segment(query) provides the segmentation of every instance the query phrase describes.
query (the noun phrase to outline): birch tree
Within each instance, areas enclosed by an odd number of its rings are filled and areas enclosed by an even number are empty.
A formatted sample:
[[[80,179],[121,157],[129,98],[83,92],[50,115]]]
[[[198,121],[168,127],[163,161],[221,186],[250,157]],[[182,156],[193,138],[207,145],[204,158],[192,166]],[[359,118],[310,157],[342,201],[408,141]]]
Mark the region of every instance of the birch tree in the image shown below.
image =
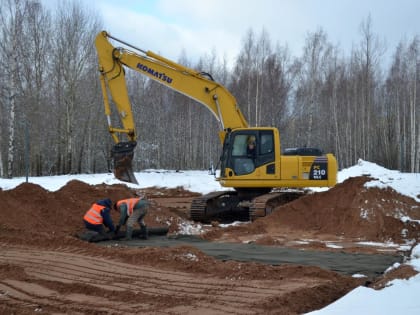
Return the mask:
[[[418,37],[415,37],[408,48],[407,56],[408,68],[408,83],[407,88],[409,104],[408,105],[409,126],[408,130],[409,144],[408,148],[409,152],[409,172],[419,172],[420,164],[420,146],[419,148],[420,140],[420,118],[418,118],[420,105],[417,95],[419,89],[420,71],[420,42]]]
[[[358,54],[358,58],[360,70],[359,77],[359,84],[360,88],[358,92],[360,95],[360,114],[358,122],[360,127],[360,148],[361,158],[366,159],[371,158],[371,150],[373,149],[371,141],[371,129],[376,123],[373,121],[375,108],[375,89],[377,88],[376,73],[377,75],[380,57],[383,53],[384,48],[376,35],[374,35],[372,28],[372,21],[370,15],[360,24],[360,31],[362,37]]]
[[[262,118],[264,111],[268,111],[270,110],[263,101],[265,97],[269,92],[266,86],[267,76],[265,71],[266,69],[267,60],[271,54],[271,43],[268,32],[263,28],[260,34],[257,44],[255,48],[255,94],[255,126],[259,126],[263,123]]]
[[[50,51],[51,25],[51,19],[50,15],[42,6],[39,2],[28,1],[25,6],[26,17],[23,22],[22,42],[23,44],[21,63],[23,88],[23,112],[25,128],[29,129],[30,133],[29,140],[25,136],[24,146],[30,146],[31,175],[42,175],[44,167],[44,160],[49,161],[49,145],[45,142],[47,130],[45,130],[44,123],[48,118],[50,109],[49,105],[50,101],[48,89],[49,70],[48,53]]]
[[[58,106],[57,127],[60,139],[58,156],[60,171],[64,173],[74,173],[78,171],[80,155],[84,144],[82,140],[87,135],[83,133],[84,128],[79,123],[84,120],[89,124],[97,122],[95,117],[85,117],[86,109],[94,104],[87,103],[87,98],[82,98],[82,92],[92,91],[99,94],[100,92],[89,88],[89,83],[86,79],[91,73],[95,73],[93,63],[96,58],[93,44],[96,35],[100,30],[100,23],[94,15],[75,2],[71,3],[65,2],[58,8],[55,22],[56,28],[54,36],[53,56],[55,87],[55,102]]]
[[[21,97],[19,63],[21,56],[21,48],[20,44],[22,39],[24,12],[24,2],[19,0],[2,0],[0,4],[2,9],[0,15],[0,27],[2,31],[1,37],[0,50],[1,58],[2,62],[1,66],[4,77],[4,96],[2,99],[8,120],[7,135],[7,143],[8,147],[7,152],[6,176],[9,178],[13,177],[14,172],[15,152],[16,109],[19,97]]]
[[[406,48],[404,44],[400,42],[395,51],[393,59],[386,82],[384,86],[386,96],[386,111],[384,111],[384,120],[382,125],[384,145],[385,163],[394,168],[403,169],[404,162],[403,129],[403,122],[402,117],[404,116],[403,112],[404,104],[408,103],[405,99],[405,91],[407,84],[405,73],[404,52]]]
[[[237,99],[238,105],[251,126],[253,123],[252,116],[252,100],[253,90],[255,83],[254,77],[255,69],[254,71],[255,59],[255,36],[253,30],[249,29],[247,32],[243,41],[243,45],[236,61],[233,71],[235,75],[232,78],[231,90]]]
[[[322,98],[321,102],[325,104],[324,109],[324,114],[328,112],[329,120],[326,116],[324,119],[325,124],[323,130],[325,142],[323,147],[324,151],[334,152],[337,158],[339,165],[345,165],[346,163],[345,147],[347,142],[346,131],[349,127],[349,123],[352,120],[345,116],[347,112],[345,107],[346,87],[346,67],[344,61],[338,57],[338,49],[334,48],[326,61],[325,76],[325,81],[322,91]]]
[[[315,126],[315,122],[324,122],[327,114],[322,112],[322,107],[320,101],[320,93],[323,82],[323,73],[322,69],[330,51],[330,47],[327,41],[327,37],[324,31],[321,29],[316,32],[308,34],[302,59],[301,75],[297,89],[297,94],[295,98],[294,110],[298,113],[297,115],[300,120],[300,125],[302,129],[301,145],[306,146],[313,146],[318,144],[320,140],[315,131],[325,127],[325,123]]]

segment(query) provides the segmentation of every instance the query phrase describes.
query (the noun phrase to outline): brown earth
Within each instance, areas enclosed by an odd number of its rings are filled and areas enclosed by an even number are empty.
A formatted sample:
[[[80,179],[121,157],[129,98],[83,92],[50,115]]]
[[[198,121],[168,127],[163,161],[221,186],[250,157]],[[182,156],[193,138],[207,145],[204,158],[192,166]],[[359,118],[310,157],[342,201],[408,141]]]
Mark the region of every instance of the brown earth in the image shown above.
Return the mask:
[[[79,181],[72,181],[56,192],[50,192],[37,185],[26,183],[7,191],[0,191],[0,314],[106,314],[144,313],[149,314],[300,314],[324,307],[359,285],[368,285],[379,290],[392,278],[407,278],[417,273],[406,264],[376,279],[354,278],[316,267],[295,265],[269,266],[263,264],[215,260],[189,245],[170,248],[127,248],[116,242],[113,246],[103,247],[77,239],[75,235],[83,230],[82,217],[93,201],[104,198],[115,200],[146,193],[152,204],[145,222],[150,226],[169,226],[169,234],[179,233],[181,224],[187,222],[190,199],[198,195],[180,188],[131,190],[124,185],[89,185]],[[216,223],[204,227],[202,237],[212,241],[254,242],[259,244],[321,250],[372,253],[397,253],[397,247],[370,246],[358,244],[362,241],[387,242],[402,245],[409,241],[413,246],[420,240],[420,229],[418,223],[403,223],[398,217],[404,215],[420,221],[420,205],[412,199],[400,195],[394,191],[363,187],[368,177],[357,177],[348,180],[325,192],[309,194],[279,208],[269,216],[239,226],[223,228]],[[118,218],[114,212],[114,223]]]

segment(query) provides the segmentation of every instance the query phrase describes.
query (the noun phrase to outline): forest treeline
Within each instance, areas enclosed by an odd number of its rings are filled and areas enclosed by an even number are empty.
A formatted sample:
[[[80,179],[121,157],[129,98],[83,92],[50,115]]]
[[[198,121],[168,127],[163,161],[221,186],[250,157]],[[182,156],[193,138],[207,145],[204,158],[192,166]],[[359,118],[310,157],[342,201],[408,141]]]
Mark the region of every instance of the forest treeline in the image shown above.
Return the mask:
[[[239,106],[251,126],[274,126],[280,129],[282,147],[316,147],[336,155],[340,168],[348,167],[363,159],[406,172],[420,172],[420,102],[417,97],[420,85],[420,44],[418,36],[408,39],[402,39],[396,47],[386,48],[372,31],[372,22],[369,16],[360,23],[358,43],[348,53],[328,40],[328,35],[322,28],[308,32],[301,55],[293,57],[287,47],[272,42],[267,31],[247,30],[243,35],[241,50],[232,66],[213,50],[194,63],[180,47],[180,56],[177,62],[191,68],[209,73],[235,96]],[[0,177],[50,175],[76,173],[102,173],[112,168],[110,157],[112,139],[108,133],[98,75],[98,68],[94,40],[99,31],[106,28],[100,16],[76,1],[61,2],[54,10],[48,9],[39,1],[27,0],[0,0]],[[218,125],[212,114],[204,107],[192,100],[127,69],[127,82],[136,120],[138,143],[133,164],[135,171],[150,168],[175,169],[207,169],[211,163],[217,164],[221,148],[218,136]],[[392,49],[392,61],[384,65],[385,49]]]

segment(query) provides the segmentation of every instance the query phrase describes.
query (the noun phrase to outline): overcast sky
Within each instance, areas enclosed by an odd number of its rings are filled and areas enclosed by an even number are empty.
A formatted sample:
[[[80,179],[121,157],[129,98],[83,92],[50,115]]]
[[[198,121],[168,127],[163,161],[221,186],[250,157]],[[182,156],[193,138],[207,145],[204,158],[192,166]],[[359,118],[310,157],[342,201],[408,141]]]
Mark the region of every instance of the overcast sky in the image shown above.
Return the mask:
[[[262,28],[266,29],[273,44],[288,45],[294,57],[301,55],[306,36],[310,32],[314,32],[321,27],[327,33],[329,41],[339,45],[346,56],[350,55],[352,46],[359,45],[361,39],[360,26],[370,14],[374,33],[386,44],[388,56],[392,53],[400,40],[405,39],[411,40],[413,36],[420,33],[420,0],[206,0],[93,0],[82,3],[89,6],[103,18],[105,29],[113,35],[146,50],[151,50],[171,59],[177,60],[184,48],[188,58],[205,55],[215,49],[219,57],[225,55],[231,63],[238,54],[247,30],[252,28],[257,35],[261,33]],[[55,2],[51,0],[43,0],[43,2]]]

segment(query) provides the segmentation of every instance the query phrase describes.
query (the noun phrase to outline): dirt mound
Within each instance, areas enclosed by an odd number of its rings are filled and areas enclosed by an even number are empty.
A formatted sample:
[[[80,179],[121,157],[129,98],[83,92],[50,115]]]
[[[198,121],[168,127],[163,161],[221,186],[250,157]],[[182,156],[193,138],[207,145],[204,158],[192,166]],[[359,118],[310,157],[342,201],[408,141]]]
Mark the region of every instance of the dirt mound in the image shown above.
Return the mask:
[[[348,179],[327,191],[323,192],[308,194],[284,205],[278,207],[268,216],[258,219],[250,224],[220,229],[214,229],[202,236],[210,240],[231,240],[246,242],[254,242],[260,244],[289,246],[291,241],[299,241],[301,247],[303,239],[311,239],[310,247],[318,249],[327,249],[324,240],[329,239],[347,242],[364,241],[377,242],[392,242],[397,244],[416,243],[420,238],[420,226],[419,222],[420,218],[420,204],[413,199],[402,195],[391,189],[367,188],[363,185],[373,178],[361,176]]]
[[[419,224],[415,220],[420,220],[420,210],[419,203],[412,199],[401,195],[391,189],[367,188],[363,185],[372,179],[368,177],[357,177],[349,179],[325,192],[309,194],[276,209],[271,215],[257,220],[251,224],[224,229],[214,228],[204,236],[209,239],[216,239],[226,234],[247,235],[259,235],[259,243],[276,244],[275,237],[289,230],[321,235],[325,234],[352,239],[383,242],[388,241],[399,243],[420,238]],[[58,235],[73,235],[83,229],[82,217],[93,202],[98,199],[109,198],[113,201],[142,194],[146,194],[151,202],[151,206],[145,222],[151,226],[169,226],[170,233],[178,232],[181,224],[188,220],[189,202],[198,194],[187,191],[180,187],[171,189],[148,188],[139,190],[131,189],[124,185],[91,185],[73,179],[59,190],[52,193],[35,184],[24,183],[12,190],[0,191],[2,227],[27,232],[49,232]],[[114,223],[118,221],[118,214],[113,212]],[[403,216],[412,220],[402,220]]]
[[[307,195],[277,209],[271,216],[260,219],[264,222],[265,228],[268,232],[275,231],[278,227],[285,226],[289,228],[315,232],[322,234],[329,234],[363,240],[385,242],[389,241],[401,243],[405,240],[418,240],[420,236],[419,224],[413,221],[404,221],[400,218],[406,217],[415,220],[420,220],[420,210],[419,205],[415,200],[399,194],[390,188],[386,189],[364,187],[364,184],[373,179],[366,177],[357,177],[348,179],[325,192]]]
[[[35,184],[29,183],[22,184],[12,190],[4,191],[0,191],[0,198],[2,202],[0,213],[2,217],[2,225],[7,228],[30,232],[50,232],[59,235],[66,235],[75,231],[82,227],[82,218],[84,214],[93,202],[98,199],[124,197],[134,195],[124,186],[120,186],[116,185],[112,186],[92,186],[82,182],[73,180],[56,192],[50,192]]]
[[[99,199],[109,198],[114,202],[118,200],[145,194],[151,202],[151,206],[145,222],[151,226],[170,226],[170,233],[178,230],[178,224],[182,221],[181,214],[171,211],[171,206],[160,205],[156,202],[163,197],[167,198],[173,196],[188,198],[199,195],[180,188],[166,189],[149,188],[145,189],[131,189],[124,185],[108,185],[104,184],[92,185],[76,180],[72,180],[65,185],[60,190],[53,192],[44,189],[38,185],[30,183],[23,183],[12,190],[0,191],[0,199],[2,203],[0,207],[1,223],[3,229],[14,230],[24,233],[47,233],[62,236],[74,235],[84,229],[82,220],[83,216],[93,202]],[[117,212],[112,211],[114,223],[118,222],[119,217]],[[186,212],[183,217],[186,218]]]

